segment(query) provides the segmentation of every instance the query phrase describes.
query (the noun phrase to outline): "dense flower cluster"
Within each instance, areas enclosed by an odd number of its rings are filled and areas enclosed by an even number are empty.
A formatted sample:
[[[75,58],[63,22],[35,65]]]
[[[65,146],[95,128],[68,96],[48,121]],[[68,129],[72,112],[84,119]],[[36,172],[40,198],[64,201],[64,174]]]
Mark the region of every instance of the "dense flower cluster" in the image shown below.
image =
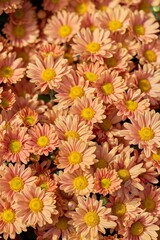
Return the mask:
[[[160,9],[160,0],[42,0],[39,7],[34,6],[31,0],[1,0],[0,5],[0,20],[5,16],[8,20],[3,24],[0,39],[0,234],[3,239],[20,239],[23,234],[31,228],[36,240],[156,240],[160,239],[160,190],[158,186],[160,173],[160,47],[158,13]]]

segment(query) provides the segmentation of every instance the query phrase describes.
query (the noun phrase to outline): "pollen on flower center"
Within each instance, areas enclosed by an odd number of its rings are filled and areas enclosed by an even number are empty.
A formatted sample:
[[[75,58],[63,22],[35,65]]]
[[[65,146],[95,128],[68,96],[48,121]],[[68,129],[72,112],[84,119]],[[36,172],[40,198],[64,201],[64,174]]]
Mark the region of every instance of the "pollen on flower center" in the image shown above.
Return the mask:
[[[43,204],[42,200],[41,200],[38,198],[32,198],[29,203],[29,207],[31,211],[36,213],[39,212],[43,209]]]
[[[108,57],[105,61],[107,65],[108,68],[115,67],[117,64],[117,60],[113,57],[109,58]]]
[[[103,85],[102,88],[103,91],[105,95],[109,95],[113,93],[114,91],[113,85],[111,83],[107,83]]]
[[[92,72],[86,72],[85,75],[86,80],[89,80],[89,82],[95,82],[98,78],[96,74]]]
[[[13,27],[13,34],[18,38],[23,38],[24,37],[26,32],[24,26],[22,25],[17,25]]]
[[[152,50],[146,50],[143,55],[144,55],[144,56],[147,60],[147,61],[151,63],[151,62],[155,62],[157,58],[156,53]]]
[[[82,162],[82,154],[78,152],[74,151],[72,151],[69,155],[68,157],[69,163],[74,164],[78,164],[78,163]]]
[[[155,209],[155,203],[153,199],[149,196],[145,198],[142,202],[143,208],[147,209],[146,210],[146,211],[151,212]]]
[[[122,27],[122,23],[120,21],[116,20],[113,20],[108,23],[108,27],[110,31],[115,31],[121,28]]]
[[[45,147],[49,144],[49,140],[47,136],[43,135],[44,136],[40,136],[37,140],[37,145],[41,147]]]
[[[84,216],[84,220],[87,225],[91,227],[94,227],[98,225],[100,221],[99,217],[97,213],[93,211],[91,211],[87,212]]]
[[[130,179],[130,174],[128,170],[126,169],[119,169],[118,172],[119,177],[123,180],[123,184],[124,183],[128,180]]]
[[[47,182],[42,182],[44,183],[41,183],[39,187],[42,189],[48,190],[48,186]]]
[[[21,178],[17,176],[17,177],[12,178],[10,182],[9,181],[10,188],[14,191],[18,192],[22,190],[24,186],[24,182],[23,182],[22,178]]]
[[[21,151],[21,149],[22,145],[20,141],[16,140],[12,140],[9,144],[9,150],[13,153],[17,153]]]
[[[115,203],[112,207],[112,213],[118,217],[119,217],[123,216],[126,212],[126,207],[124,203]]]
[[[63,37],[64,38],[70,35],[72,31],[72,28],[68,25],[64,25],[59,28],[59,33],[60,37]]]
[[[102,188],[108,189],[110,187],[111,183],[110,179],[106,178],[102,178],[104,179],[101,179],[101,184]]]
[[[1,102],[1,105],[4,109],[8,107],[9,105],[9,101],[5,98],[3,98]]]
[[[56,71],[55,73],[54,69],[53,69],[47,68],[49,69],[44,69],[41,74],[41,76],[42,80],[48,82],[54,79],[56,75]]]
[[[0,76],[7,78],[8,78],[12,77],[14,72],[10,66],[5,66],[1,68],[0,71]]]
[[[144,128],[140,128],[142,129],[138,131],[140,137],[142,141],[148,141],[152,139],[153,139],[154,135],[154,134],[153,130],[149,127],[142,127]]]
[[[94,117],[95,113],[95,111],[91,108],[90,107],[82,109],[81,113],[81,117],[85,119],[86,120],[90,120]]]
[[[81,3],[76,6],[76,12],[80,14],[81,15],[87,12],[87,4],[84,2]]]
[[[146,79],[140,79],[138,82],[138,86],[141,91],[143,92],[147,92],[151,89],[151,85],[149,81]]]
[[[1,218],[4,223],[13,223],[15,220],[15,214],[13,210],[11,209],[5,209],[1,214]]]
[[[112,124],[111,120],[110,120],[106,118],[107,119],[104,119],[102,123],[99,123],[100,128],[104,131],[106,132],[111,128]]]
[[[138,25],[134,26],[134,32],[137,34],[135,35],[141,36],[139,35],[144,35],[145,33],[145,27],[144,29],[143,25]]]
[[[105,168],[109,165],[108,164],[106,160],[101,158],[102,159],[98,159],[98,162],[95,163],[94,166],[96,169],[98,168],[102,169],[100,168]]]
[[[139,221],[136,222],[131,225],[130,232],[133,236],[139,236],[143,233],[144,229],[144,225]]]
[[[83,88],[82,88],[79,86],[73,86],[75,87],[71,87],[70,91],[69,96],[72,100],[76,99],[77,97],[81,97],[80,98],[84,95],[84,91]]]
[[[157,149],[157,153],[153,153],[151,157],[154,161],[160,162],[160,149]]]
[[[25,121],[25,122],[27,125],[31,125],[35,122],[35,118],[32,116],[28,116],[30,115],[26,116]]]
[[[62,230],[65,230],[67,228],[68,222],[68,218],[64,216],[62,216],[61,218],[60,216],[58,223],[55,224],[56,227]]]
[[[79,134],[77,132],[70,130],[72,131],[69,131],[65,132],[65,137],[66,141],[70,136],[72,139],[79,139]]]
[[[87,178],[84,176],[79,176],[75,178],[74,178],[73,182],[74,188],[78,190],[82,190],[86,188],[88,184]]]
[[[126,100],[126,105],[127,109],[131,111],[135,111],[137,109],[138,105],[138,103],[137,102],[132,100],[128,100],[127,102]]]
[[[91,53],[96,53],[100,50],[100,46],[101,47],[99,43],[93,42],[89,43],[86,47],[87,51],[89,51]]]

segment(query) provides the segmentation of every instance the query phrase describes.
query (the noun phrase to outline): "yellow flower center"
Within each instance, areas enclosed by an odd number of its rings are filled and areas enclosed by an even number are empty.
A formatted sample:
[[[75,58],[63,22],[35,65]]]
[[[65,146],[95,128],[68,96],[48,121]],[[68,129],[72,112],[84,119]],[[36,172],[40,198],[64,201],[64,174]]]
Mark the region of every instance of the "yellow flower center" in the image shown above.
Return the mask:
[[[20,20],[24,17],[24,13],[22,9],[17,9],[14,13],[14,17],[19,20]]]
[[[55,73],[54,69],[52,69],[48,68],[48,69],[43,70],[41,74],[41,76],[42,80],[48,82],[54,79],[56,75],[56,71]]]
[[[111,183],[110,179],[106,178],[102,178],[104,179],[101,179],[101,187],[105,189],[109,189],[110,185],[111,187]]]
[[[85,14],[87,11],[87,4],[84,2],[81,3],[76,6],[76,12],[81,15]]]
[[[13,28],[13,34],[18,38],[23,38],[24,37],[26,33],[25,28],[23,25],[15,25]]]
[[[95,211],[91,211],[87,212],[84,216],[84,220],[87,225],[87,226],[92,227],[94,227],[98,225],[100,221],[100,219],[98,215]]]
[[[157,59],[156,53],[152,50],[147,50],[143,53],[145,54],[143,54],[147,61],[151,63],[151,62],[155,62]]]
[[[111,83],[107,83],[103,85],[102,88],[103,91],[105,95],[109,95],[113,93],[114,91],[113,85]]]
[[[26,116],[25,121],[26,124],[29,125],[33,125],[35,121],[35,118],[32,116],[28,116],[30,115]]]
[[[95,81],[99,78],[98,77],[95,73],[91,72],[86,72],[85,75],[85,79],[88,80],[90,81],[88,82],[97,82]]]
[[[138,82],[138,88],[143,92],[147,92],[151,89],[151,85],[149,81],[146,79],[140,79]]]
[[[91,53],[97,53],[100,49],[101,48],[100,44],[95,42],[93,42],[89,43],[86,47],[87,51],[89,51]]]
[[[102,158],[97,160],[99,161],[98,162],[94,164],[94,165],[96,169],[98,168],[102,169],[100,168],[104,168],[108,167],[108,164],[106,160]]]
[[[153,199],[149,196],[145,198],[142,202],[143,208],[147,209],[146,210],[146,211],[151,212],[155,209],[155,203]]]
[[[115,67],[117,64],[117,60],[113,57],[109,58],[108,57],[105,61],[108,67],[108,68]]]
[[[119,177],[123,180],[123,184],[124,183],[130,179],[130,174],[128,170],[126,169],[119,169],[118,172]]]
[[[154,161],[160,162],[160,149],[157,149],[157,153],[153,153],[152,156],[151,156]]]
[[[137,25],[134,27],[134,31],[136,35],[141,36],[139,35],[144,35],[145,33],[145,27],[144,29],[143,25]]]
[[[131,225],[130,232],[133,236],[139,236],[143,233],[144,229],[144,225],[139,221],[136,222]]]
[[[107,6],[105,5],[101,5],[100,8],[101,11],[106,11],[107,10]]]
[[[69,163],[75,165],[76,164],[80,164],[78,163],[82,162],[82,154],[78,152],[74,151],[72,151],[69,155],[68,157]]]
[[[110,21],[108,24],[108,27],[110,31],[115,31],[121,28],[123,27],[121,26],[123,26],[121,22],[117,20],[112,20],[114,21]]]
[[[70,136],[72,139],[79,139],[79,134],[77,132],[70,130],[72,131],[69,131],[65,132],[65,137],[66,141]]]
[[[152,139],[153,139],[154,135],[154,134],[153,130],[149,127],[142,127],[144,128],[140,128],[142,129],[138,131],[140,137],[142,141],[148,141]]]
[[[61,218],[60,216],[58,223],[55,224],[56,227],[62,230],[63,230],[67,229],[68,225],[68,221],[69,219],[67,217],[63,216]]]
[[[106,132],[111,128],[112,124],[111,120],[107,119],[104,119],[102,123],[99,123],[100,128],[105,132]]]
[[[115,203],[112,207],[112,213],[118,217],[119,217],[123,216],[126,212],[126,207],[124,203]]]
[[[82,109],[81,113],[81,117],[85,119],[86,120],[90,120],[94,117],[95,113],[95,111],[91,108],[90,107]]]
[[[94,26],[91,26],[89,27],[91,31],[92,32],[98,27]]]
[[[37,198],[32,198],[29,203],[29,207],[32,212],[36,213],[40,212],[43,208],[43,203],[41,199]]]
[[[82,190],[86,188],[88,184],[87,178],[84,176],[79,176],[75,178],[74,178],[73,182],[74,188],[78,190]]]
[[[72,100],[76,99],[77,97],[81,97],[80,98],[84,95],[84,91],[83,88],[82,88],[79,86],[73,86],[75,87],[71,87],[70,91],[69,96]]]
[[[147,2],[142,1],[139,6],[139,10],[143,10],[144,12],[149,13],[150,11],[150,4]]]
[[[39,187],[42,189],[48,190],[48,186],[47,182],[42,182],[44,183],[41,183]]]
[[[7,66],[5,66],[1,68],[0,71],[0,75],[1,77],[10,78],[12,77],[14,72],[11,67]]]
[[[21,151],[22,145],[20,141],[16,140],[12,140],[9,144],[9,150],[13,153],[17,153]]]
[[[51,0],[52,3],[55,4],[59,3],[59,0]]]
[[[68,25],[64,25],[60,27],[59,30],[59,36],[63,38],[67,37],[71,34],[72,30],[72,28]]]
[[[5,223],[13,223],[15,220],[15,214],[13,210],[11,209],[5,209],[1,214],[2,221]]]
[[[9,101],[5,98],[3,98],[1,102],[1,105],[4,109],[8,107],[9,105]]]
[[[37,145],[41,147],[46,147],[49,143],[49,138],[47,136],[43,135],[44,136],[40,136],[37,140]]]
[[[12,178],[10,182],[9,181],[10,188],[14,191],[18,192],[22,190],[24,186],[24,183],[22,178],[17,176],[17,177]]]
[[[126,100],[126,105],[127,109],[131,111],[135,111],[137,109],[138,105],[138,103],[137,102],[132,100],[128,100],[127,102]]]

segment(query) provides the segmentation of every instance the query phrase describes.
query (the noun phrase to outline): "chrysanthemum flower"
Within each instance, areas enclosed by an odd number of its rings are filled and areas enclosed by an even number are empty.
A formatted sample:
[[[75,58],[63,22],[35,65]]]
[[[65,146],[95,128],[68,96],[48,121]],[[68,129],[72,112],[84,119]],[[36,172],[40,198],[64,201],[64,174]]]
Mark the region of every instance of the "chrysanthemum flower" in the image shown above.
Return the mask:
[[[147,163],[149,161],[151,161],[151,166],[154,166],[154,169],[155,167],[159,175],[160,173],[160,148],[157,148],[155,152],[150,154],[152,155],[150,157],[146,159]]]
[[[53,89],[58,88],[62,79],[62,76],[66,75],[69,73],[70,69],[67,65],[67,60],[62,58],[59,58],[55,60],[53,56],[49,55],[44,59],[43,60],[37,57],[35,60],[35,63],[29,63],[28,65],[27,76],[32,79],[30,80],[31,82],[36,84],[36,88],[41,90],[41,92],[43,92],[47,89]]]
[[[47,192],[43,189],[34,185],[31,186],[33,187],[25,187],[21,193],[17,193],[14,198],[15,202],[14,207],[16,209],[18,217],[22,217],[22,222],[24,222],[27,226],[31,226],[35,228],[36,224],[37,225],[41,227],[47,223],[52,223],[52,219],[51,217],[52,213],[53,215],[58,213],[56,209],[55,202],[56,204],[54,193],[48,192]]]
[[[31,127],[29,126],[33,126],[37,123],[38,119],[38,113],[34,110],[28,107],[24,107],[26,108],[22,108],[17,114],[20,119],[21,119],[23,125],[24,124],[26,126]]]
[[[88,28],[92,31],[93,31],[97,28],[99,27],[98,21],[97,17],[98,18],[99,13],[98,11],[96,12],[97,11],[90,13],[88,12],[84,15],[81,23],[81,28]]]
[[[43,58],[48,57],[46,56],[51,55],[56,59],[63,56],[64,54],[64,47],[54,43],[50,44],[45,42],[44,44],[43,42],[42,46],[41,44],[38,50],[38,54]]]
[[[8,0],[10,1],[6,0],[8,1],[5,0],[4,2],[4,0],[0,2],[0,16],[3,12],[4,11],[6,13],[11,13],[15,11],[17,9],[22,7],[23,0]]]
[[[156,148],[160,147],[160,114],[155,112],[154,110],[148,111],[150,110],[146,110],[143,114],[138,114],[135,119],[131,119],[131,123],[124,123],[125,130],[121,130],[120,134],[127,140],[128,140],[130,144],[137,145],[140,149],[144,149],[144,152],[147,157],[151,155],[151,151],[156,151]]]
[[[107,228],[111,228],[113,229],[116,225],[115,221],[116,217],[110,214],[111,213],[111,209],[109,208],[105,208],[102,204],[102,200],[98,201],[95,196],[92,196],[92,198],[88,197],[85,199],[81,197],[78,197],[78,205],[75,211],[76,212],[71,212],[70,216],[71,214],[72,220],[68,222],[72,224],[76,228],[76,232],[81,235],[81,238],[94,240],[92,239],[98,239],[98,232],[105,234],[105,229]]]
[[[74,11],[78,14],[81,15],[85,15],[85,14],[94,12],[95,8],[95,7],[94,3],[90,0],[77,0],[75,1],[69,1],[69,5],[68,8],[70,11]]]
[[[72,12],[66,12],[64,9],[62,12],[58,12],[57,15],[53,15],[46,25],[44,30],[44,34],[46,35],[48,41],[51,43],[54,41],[56,43],[62,43],[69,42],[72,38],[79,30],[81,22],[81,19],[76,13]]]
[[[121,183],[122,181],[115,170],[112,170],[107,168],[103,168],[101,169],[97,169],[95,173],[94,174],[94,192],[97,193],[101,194],[105,196],[105,195],[110,194],[112,195],[115,191],[121,188]]]
[[[107,7],[112,8],[114,8],[118,5],[119,1],[120,0],[94,0],[94,5],[95,3],[96,9],[97,9],[101,11],[102,11],[102,12],[107,10]]]
[[[38,154],[40,155],[45,154],[43,155],[48,156],[49,152],[52,152],[58,145],[58,138],[56,134],[55,129],[53,125],[44,123],[42,126],[40,123],[36,123],[38,124],[34,126],[29,129],[29,136],[31,137],[31,141],[32,151],[34,154]]]
[[[61,11],[61,10],[66,8],[69,2],[69,0],[44,0],[43,3],[44,10],[50,11],[52,12],[56,12]]]
[[[105,109],[105,108],[103,105],[103,101],[98,98],[93,99],[89,98],[85,97],[79,98],[77,98],[74,103],[70,110],[70,113],[73,114],[79,115],[80,118],[87,123],[87,124],[92,126],[94,123],[98,122],[102,122],[102,121],[105,117],[104,113]]]
[[[0,103],[0,107],[5,110],[8,111],[12,109],[14,104],[16,100],[15,98],[15,94],[13,93],[11,89],[8,90],[4,91],[3,91],[0,97],[1,102]]]
[[[0,191],[1,191],[3,196],[9,200],[7,201],[13,200],[14,195],[18,192],[21,192],[25,186],[32,186],[35,181],[37,177],[32,174],[31,168],[27,167],[26,169],[24,164],[22,165],[16,163],[15,165],[11,164],[8,165],[8,168],[7,166],[3,175],[0,179]]]
[[[109,37],[110,35],[109,31],[106,31],[103,29],[96,28],[93,32],[88,28],[86,29],[82,28],[73,39],[73,41],[72,48],[75,54],[76,55],[80,55],[80,57],[84,60],[91,60],[92,62],[99,61],[100,64],[103,64],[104,60],[104,58],[107,58],[112,57],[112,53],[114,48],[112,44],[111,38]]]
[[[94,154],[96,147],[94,146],[90,146],[89,143],[87,143],[83,141],[80,139],[79,140],[70,138],[69,137],[68,141],[61,141],[61,143],[59,146],[60,151],[59,152],[59,157],[58,159],[59,163],[57,167],[60,169],[64,169],[64,172],[72,172],[78,169],[81,169],[85,171],[85,170],[91,168],[89,167],[95,163],[95,154]]]

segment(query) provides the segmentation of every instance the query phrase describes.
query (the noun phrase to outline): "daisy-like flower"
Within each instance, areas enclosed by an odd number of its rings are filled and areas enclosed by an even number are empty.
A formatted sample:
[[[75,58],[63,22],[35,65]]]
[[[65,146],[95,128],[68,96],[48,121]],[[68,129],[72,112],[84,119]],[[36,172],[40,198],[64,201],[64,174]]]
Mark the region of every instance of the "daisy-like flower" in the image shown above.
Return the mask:
[[[52,174],[47,174],[48,173],[44,174],[40,174],[38,177],[37,181],[35,182],[36,186],[38,186],[42,189],[44,189],[48,192],[53,192],[51,193],[55,192],[55,191],[57,188],[57,184],[56,182],[51,175]]]
[[[13,208],[13,205],[9,199],[9,201],[5,201],[7,200],[1,198],[0,201],[0,216],[1,214],[0,221],[0,233],[3,234],[3,239],[6,240],[10,238],[10,239],[14,239],[16,238],[16,234],[20,234],[23,231],[27,231],[26,226],[22,220],[22,218],[17,216],[17,212],[16,209]]]
[[[43,42],[42,46],[41,44],[38,50],[38,54],[43,58],[48,57],[46,56],[51,55],[56,59],[63,56],[64,54],[64,47],[54,43],[50,44],[45,42],[44,44]]]
[[[55,60],[53,56],[52,55],[48,55],[46,58],[42,59],[38,58],[38,56],[35,60],[35,63],[29,63],[27,68],[28,68],[27,72],[27,76],[32,79],[29,81],[36,84],[36,88],[41,90],[41,92],[43,92],[47,89],[54,89],[59,87],[63,76],[67,75],[69,73],[70,69],[67,64],[67,60],[62,58],[59,58]]]
[[[74,1],[69,1],[70,4],[69,5],[68,9],[71,11],[75,11],[77,14],[82,15],[84,16],[85,14],[94,12],[95,8],[95,7],[94,3],[90,0],[78,0]]]
[[[94,123],[98,122],[102,122],[102,121],[105,117],[104,113],[105,109],[105,108],[103,105],[103,101],[98,98],[93,99],[89,98],[85,97],[79,98],[77,98],[74,103],[70,110],[70,113],[73,114],[79,115],[80,118],[87,123],[87,124],[92,126]]]
[[[64,10],[62,11],[57,13],[57,15],[53,15],[46,25],[44,30],[44,34],[46,35],[48,41],[51,43],[54,41],[56,43],[62,43],[69,42],[75,34],[79,31],[81,23],[81,19],[76,13],[72,12],[67,12]]]
[[[154,17],[152,15],[148,15],[143,11],[137,11],[137,10],[132,13],[131,16],[130,22],[129,26],[130,33],[133,34],[136,39],[140,41],[145,43],[149,43],[153,41],[153,40],[158,38],[158,35],[155,35],[160,31],[158,30],[159,26],[158,22],[156,22]]]
[[[68,172],[63,173],[59,174],[59,179],[60,189],[69,194],[74,194],[77,196],[85,195],[86,196],[90,194],[93,190],[94,183],[93,182],[93,177],[91,173],[86,171],[84,173],[81,169],[77,169],[79,170],[76,170],[71,174]]]
[[[98,19],[100,27],[105,28],[103,29],[108,29],[112,34],[116,32],[117,32],[120,34],[124,34],[129,26],[130,12],[128,8],[125,8],[119,5],[118,5],[113,8],[107,8],[106,11],[105,11],[100,14],[99,15]]]
[[[23,0],[4,0],[0,2],[0,16],[3,12],[4,11],[6,13],[11,13],[15,11],[17,9],[22,7]]]
[[[122,77],[118,75],[118,71],[114,71],[110,72],[111,71],[106,70],[104,74],[101,77],[95,84],[95,87],[97,92],[97,96],[103,100],[105,104],[112,104],[123,98],[123,94],[127,88],[125,81]]]
[[[30,137],[27,133],[27,128],[25,127],[19,127],[16,125],[14,125],[10,128],[8,128],[4,135],[0,140],[1,149],[0,150],[2,157],[3,160],[15,163],[16,162],[22,162],[25,164],[29,161],[29,157],[31,152],[31,146]]]
[[[71,214],[72,220],[68,222],[72,224],[76,228],[76,232],[81,235],[81,238],[93,240],[95,239],[99,240],[98,233],[99,232],[105,234],[105,229],[107,228],[111,228],[113,229],[116,225],[115,221],[117,217],[111,215],[111,209],[109,208],[105,208],[102,204],[102,200],[98,201],[95,196],[92,196],[92,198],[88,197],[85,199],[82,197],[78,197],[78,205],[74,212],[71,212],[70,216]]]
[[[18,192],[21,192],[25,186],[32,186],[35,181],[37,177],[33,175],[30,167],[25,168],[25,164],[21,165],[17,163],[14,165],[10,163],[6,168],[4,173],[2,177],[0,179],[0,191],[1,191],[3,196],[9,200],[7,201],[13,200],[14,195]]]
[[[29,129],[29,135],[31,138],[31,142],[32,150],[33,154],[37,154],[41,155],[43,154],[46,156],[48,156],[49,152],[52,152],[58,145],[58,138],[56,134],[55,129],[53,125],[44,123],[42,126],[40,123],[37,123],[37,124]]]
[[[51,217],[52,213],[53,215],[57,214],[55,197],[54,193],[48,192],[47,192],[43,189],[34,185],[31,186],[33,187],[25,187],[21,193],[17,193],[14,198],[15,202],[14,207],[17,211],[17,215],[18,217],[22,217],[22,222],[24,222],[27,226],[31,226],[35,228],[36,224],[37,225],[41,227],[47,223],[52,223],[52,219]]]
[[[23,125],[24,124],[26,126],[31,127],[29,126],[33,126],[37,123],[38,119],[38,113],[34,110],[28,107],[24,107],[26,108],[22,108],[17,114],[20,119],[21,119]]]
[[[129,141],[129,144],[138,145],[139,149],[144,149],[145,156],[148,157],[151,155],[151,151],[155,152],[157,148],[160,147],[160,114],[155,112],[154,110],[148,111],[150,110],[146,110],[143,114],[138,114],[135,119],[131,119],[131,123],[124,123],[124,126],[125,130],[120,130],[120,135],[124,137],[125,139]]]
[[[91,129],[90,128],[85,122],[86,121],[82,121],[78,115],[75,115],[69,114],[66,116],[59,116],[55,121],[55,126],[58,137],[61,140],[68,140],[69,138],[76,139],[80,139],[85,142],[87,142],[91,140],[93,140],[94,136]]]
[[[94,175],[94,192],[97,193],[101,194],[105,196],[105,195],[110,194],[112,195],[115,191],[121,188],[121,183],[122,181],[115,170],[112,170],[107,168],[103,168],[101,169],[97,169]]]
[[[21,80],[24,76],[25,68],[21,67],[23,66],[23,63],[22,58],[16,58],[16,53],[8,53],[8,54],[4,59],[0,61],[0,82],[12,84],[14,84]]]
[[[90,28],[91,31],[93,31],[97,28],[99,27],[98,20],[99,12],[97,11],[96,13],[96,11],[92,13],[87,12],[83,17],[81,24],[81,27],[84,28]]]
[[[65,8],[66,8],[69,2],[69,0],[44,0],[43,3],[44,10],[50,11],[52,12],[56,12],[60,11]]]
[[[151,156],[145,160],[148,161],[146,162],[151,161],[151,165],[154,166],[154,169],[155,167],[159,175],[160,173],[160,148],[157,148],[155,152],[151,154]]]
[[[11,89],[8,90],[4,91],[3,91],[0,97],[1,101],[0,103],[0,107],[5,110],[8,111],[12,109],[14,104],[16,100],[15,98],[15,94],[13,93]]]
[[[59,146],[59,157],[58,159],[59,163],[57,167],[60,169],[64,169],[64,172],[73,172],[78,169],[82,169],[84,172],[87,168],[88,170],[92,164],[93,165],[95,162],[95,156],[94,151],[95,153],[96,148],[95,146],[91,146],[91,142],[90,144],[85,142],[80,139],[79,140],[70,138],[69,137],[68,141],[61,141],[61,143]]]
[[[111,40],[109,31],[106,31],[103,29],[96,28],[93,32],[88,28],[86,29],[82,28],[73,39],[73,41],[72,48],[75,53],[75,55],[80,55],[80,57],[84,60],[90,60],[93,62],[97,61],[101,64],[103,64],[104,60],[104,58],[107,58],[112,57],[112,53],[114,48],[112,44],[112,40]]]

